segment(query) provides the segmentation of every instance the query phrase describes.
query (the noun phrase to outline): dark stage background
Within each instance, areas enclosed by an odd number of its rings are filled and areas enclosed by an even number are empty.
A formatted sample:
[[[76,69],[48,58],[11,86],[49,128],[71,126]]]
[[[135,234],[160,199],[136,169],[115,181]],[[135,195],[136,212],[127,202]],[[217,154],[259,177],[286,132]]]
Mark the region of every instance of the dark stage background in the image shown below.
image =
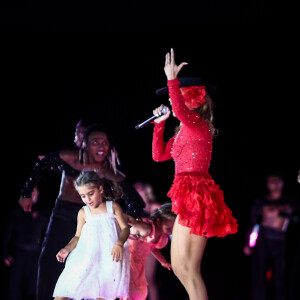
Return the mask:
[[[72,146],[75,126],[81,116],[92,113],[98,115],[100,120],[110,125],[115,139],[121,162],[120,168],[128,177],[129,181],[144,180],[150,182],[161,202],[168,200],[166,194],[172,182],[174,171],[173,161],[158,163],[152,161],[151,152],[152,124],[137,131],[134,126],[152,115],[152,110],[162,103],[168,105],[167,97],[155,96],[155,90],[167,84],[163,69],[165,53],[174,47],[177,64],[185,60],[190,64],[181,71],[180,76],[200,76],[219,87],[213,96],[215,103],[215,123],[220,135],[215,139],[210,173],[224,191],[226,202],[239,222],[239,232],[235,235],[220,239],[209,239],[203,263],[203,273],[211,299],[218,300],[248,299],[249,275],[249,258],[244,257],[242,252],[244,232],[253,198],[263,191],[263,177],[269,170],[278,170],[284,173],[287,191],[300,195],[296,179],[299,165],[299,115],[295,76],[292,70],[294,65],[293,42],[282,28],[276,30],[270,26],[257,29],[225,27],[214,30],[205,30],[201,27],[177,26],[163,26],[154,30],[96,30],[87,34],[80,31],[76,34],[57,30],[35,35],[11,36],[13,42],[5,42],[1,69],[2,134],[2,155],[4,163],[2,178],[2,226],[4,226],[6,211],[18,205],[19,192],[39,155]],[[47,209],[52,208],[59,188],[60,177],[56,174],[47,174],[40,183],[40,205]],[[174,277],[163,274],[162,278],[171,278],[167,284],[170,299],[178,299],[171,293],[181,290]],[[170,137],[177,122],[171,119],[165,135]]]

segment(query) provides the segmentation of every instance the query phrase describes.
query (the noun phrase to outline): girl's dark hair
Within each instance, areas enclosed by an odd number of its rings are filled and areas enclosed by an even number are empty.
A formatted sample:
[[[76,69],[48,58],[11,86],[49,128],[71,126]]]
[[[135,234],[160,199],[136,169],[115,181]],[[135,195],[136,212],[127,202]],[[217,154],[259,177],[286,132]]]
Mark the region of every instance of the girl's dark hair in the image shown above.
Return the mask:
[[[81,186],[89,184],[91,184],[98,188],[101,186],[103,187],[103,193],[102,195],[105,200],[111,201],[115,201],[119,199],[123,195],[123,191],[121,187],[115,182],[107,179],[105,178],[100,178],[98,174],[96,172],[92,171],[82,171],[78,177],[76,179],[74,183],[76,189]]]
[[[150,217],[151,220],[155,222],[158,217],[161,220],[172,220],[176,218],[176,214],[173,212],[172,211],[172,204],[169,202],[161,205],[160,208],[155,209],[151,214]]]

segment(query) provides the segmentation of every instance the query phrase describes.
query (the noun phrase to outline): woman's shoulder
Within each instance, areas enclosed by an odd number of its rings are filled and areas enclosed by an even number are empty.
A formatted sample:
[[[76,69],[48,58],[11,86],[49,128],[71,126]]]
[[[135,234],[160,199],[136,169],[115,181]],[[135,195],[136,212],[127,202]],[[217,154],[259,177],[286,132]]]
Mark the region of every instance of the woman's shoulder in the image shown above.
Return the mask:
[[[69,164],[75,163],[74,162],[79,160],[79,151],[76,149],[65,149],[60,151],[59,150],[59,155],[62,160]]]
[[[126,177],[127,176],[120,171],[118,170],[115,171],[111,168],[107,168],[104,173],[104,177],[107,179],[117,182],[121,182],[125,180]]]

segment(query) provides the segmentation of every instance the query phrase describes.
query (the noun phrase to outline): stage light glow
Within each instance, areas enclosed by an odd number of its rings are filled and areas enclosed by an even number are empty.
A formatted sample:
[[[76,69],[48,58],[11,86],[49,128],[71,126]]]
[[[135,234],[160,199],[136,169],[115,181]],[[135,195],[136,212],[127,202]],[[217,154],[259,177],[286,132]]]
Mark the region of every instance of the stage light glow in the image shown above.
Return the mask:
[[[256,243],[257,240],[260,227],[257,223],[253,228],[252,231],[249,236],[249,247],[253,247],[257,244]]]

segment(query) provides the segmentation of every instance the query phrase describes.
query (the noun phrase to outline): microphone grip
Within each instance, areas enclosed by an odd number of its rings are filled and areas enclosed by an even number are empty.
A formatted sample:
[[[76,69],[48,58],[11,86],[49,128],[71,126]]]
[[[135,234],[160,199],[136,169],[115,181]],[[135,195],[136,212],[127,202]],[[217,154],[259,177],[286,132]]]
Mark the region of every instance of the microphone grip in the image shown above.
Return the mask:
[[[166,114],[168,111],[168,107],[166,106],[164,106],[162,110],[160,115],[158,116],[156,116],[154,115],[145,121],[135,126],[135,129],[139,129],[143,127],[150,122],[155,119],[162,115]]]
[[[154,115],[145,121],[135,126],[135,129],[139,129],[143,127],[147,124],[153,120],[157,118],[158,117]]]

